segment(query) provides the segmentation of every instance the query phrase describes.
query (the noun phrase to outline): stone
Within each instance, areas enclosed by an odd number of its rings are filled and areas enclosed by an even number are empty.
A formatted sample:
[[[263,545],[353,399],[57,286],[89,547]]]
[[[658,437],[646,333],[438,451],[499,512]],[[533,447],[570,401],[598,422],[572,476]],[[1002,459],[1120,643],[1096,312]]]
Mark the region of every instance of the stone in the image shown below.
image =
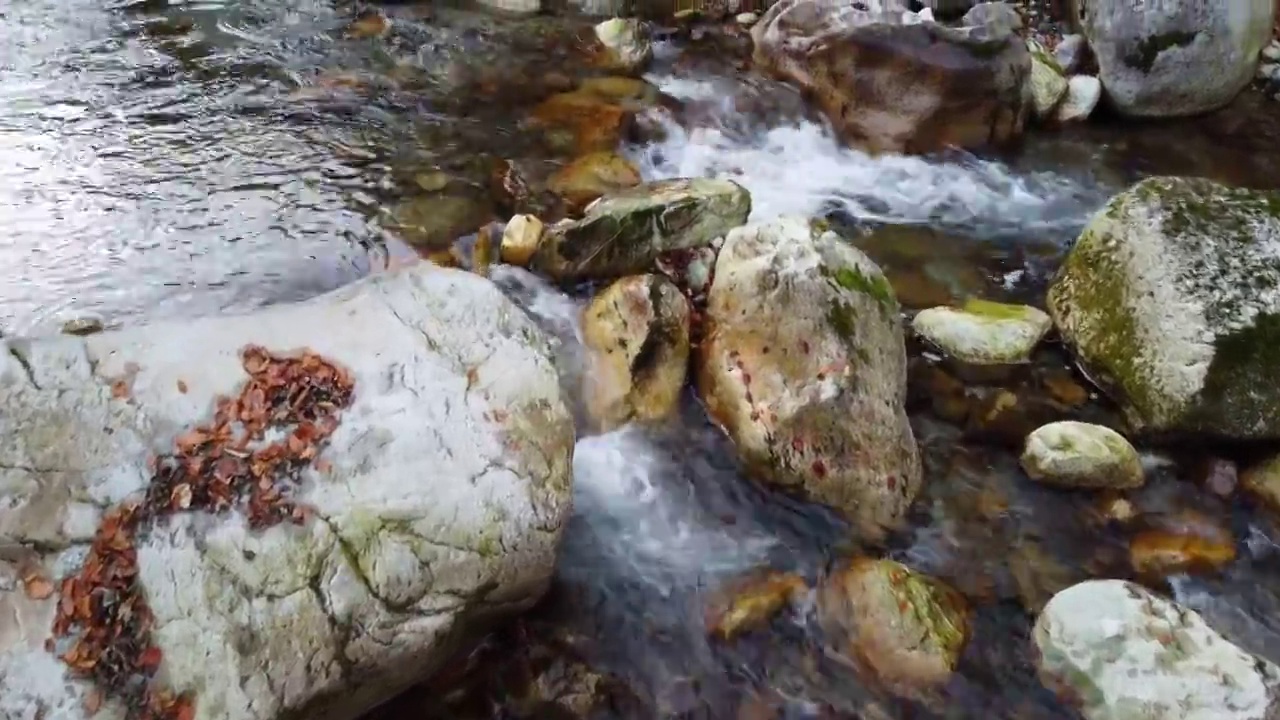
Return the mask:
[[[759,14],[754,12],[744,12],[735,16],[735,22],[743,27],[750,27],[759,21]]]
[[[940,581],[912,570],[897,562],[885,559],[858,558],[825,580],[818,590],[818,620],[838,653],[858,666],[868,668],[878,680],[895,691],[906,693],[944,684],[956,668],[970,632],[970,611],[961,595]]]
[[[1088,51],[1088,45],[1083,35],[1079,34],[1068,34],[1063,36],[1053,50],[1053,56],[1060,68],[1067,74],[1075,73],[1080,70],[1084,63],[1084,58]]]
[[[1280,371],[1280,193],[1229,187],[1201,179],[1154,177],[1116,196],[1088,222],[1048,290],[1047,306],[1061,335],[1090,379],[1116,398],[1134,429],[1154,433],[1198,433],[1238,440],[1280,438],[1280,385],[1273,381]]]
[[[809,589],[803,578],[792,574],[771,571],[750,574],[730,581],[723,587],[719,588],[710,601],[705,613],[705,622],[708,634],[728,641],[763,626],[792,602],[804,595]]]
[[[542,130],[552,145],[566,145],[561,149],[577,154],[615,150],[634,120],[634,111],[591,92],[576,90],[551,96],[534,108],[529,119],[531,125]]]
[[[614,18],[600,23],[594,27],[595,35],[603,49],[602,58],[607,69],[627,73],[641,73],[654,56],[648,27],[643,21],[636,18]]]
[[[540,245],[544,231],[544,226],[541,220],[534,215],[522,214],[511,217],[503,231],[499,251],[501,262],[522,267],[528,265]]]
[[[973,406],[968,415],[964,433],[966,439],[992,445],[1018,450],[1025,446],[1027,437],[1038,427],[1054,422],[1061,418],[1062,414],[1048,399],[1022,388],[1017,391],[1001,388],[979,390],[980,398]]]
[[[1135,583],[1113,579],[1085,581],[1065,589],[1052,598],[1036,621],[1032,634],[1040,677],[1046,686],[1074,700],[1085,720],[1165,720],[1262,720],[1275,717],[1280,668],[1239,648],[1208,625],[1198,613],[1157,595]]]
[[[702,178],[654,181],[603,196],[587,207],[582,219],[558,223],[550,227],[532,262],[534,268],[559,280],[611,279],[625,275],[643,273],[652,269],[658,257],[668,252],[706,247],[732,229],[746,222],[751,206],[750,193],[733,181]]]
[[[538,13],[542,9],[541,0],[478,0],[480,4],[486,7],[503,12],[521,14],[533,14]]]
[[[1239,476],[1241,487],[1257,500],[1274,513],[1280,513],[1280,455],[1275,455],[1247,468]]]
[[[1157,579],[1179,574],[1215,571],[1236,560],[1236,541],[1229,529],[1200,523],[1201,527],[1180,531],[1161,529],[1149,529],[1138,533],[1131,538],[1129,548],[1130,562],[1138,577]]]
[[[473,195],[451,194],[432,194],[407,198],[396,205],[392,211],[392,228],[407,244],[426,252],[444,250],[460,237],[474,232],[494,218],[492,209],[484,199]]]
[[[1124,115],[1139,117],[1176,117],[1206,113],[1228,104],[1252,79],[1259,54],[1272,38],[1273,0],[1209,0],[1136,4],[1129,0],[1090,0],[1079,3],[1079,23],[1098,64],[1100,80],[1113,107]]]
[[[950,147],[973,148],[1006,143],[1020,136],[1030,104],[1026,85],[1032,61],[1024,41],[1010,28],[1022,22],[1012,9],[973,8],[959,28],[916,19],[906,21],[901,10],[824,0],[782,0],[771,6],[752,29],[755,67],[794,84],[814,99],[844,141],[870,152],[930,153]]]
[[[1273,40],[1262,50],[1262,57],[1266,60],[1273,62],[1280,62],[1280,41]]]
[[[68,335],[81,336],[89,335],[101,332],[105,329],[105,323],[102,317],[95,314],[85,314],[67,319],[61,326],[61,332]]]
[[[690,306],[678,288],[663,275],[650,274],[623,278],[612,283],[592,299],[583,314],[582,331],[585,345],[590,352],[590,370],[586,376],[588,410],[599,431],[606,432],[631,421],[655,421],[667,417],[675,410],[685,381],[690,352]]]
[[[1092,114],[1100,102],[1102,94],[1102,86],[1098,78],[1086,75],[1075,75],[1068,80],[1066,96],[1056,108],[1055,119],[1058,123],[1065,124],[1087,120]]]
[[[199,424],[210,422],[216,396],[236,394],[247,379],[239,353],[249,343],[283,354],[308,348],[349,371],[355,394],[317,463],[302,470],[294,500],[311,509],[305,522],[251,531],[243,514],[181,513],[137,537],[138,580],[155,619],[151,638],[162,654],[157,676],[175,692],[191,692],[200,720],[352,719],[433,674],[469,639],[536,602],[551,581],[560,534],[572,510],[573,419],[564,402],[548,339],[530,317],[483,277],[421,263],[361,280],[312,300],[236,315],[156,323],[84,337],[10,338],[0,343],[0,489],[6,499],[0,521],[0,718],[87,720],[91,689],[46,648],[59,594],[31,597],[10,580],[35,568],[50,580],[77,571],[105,510],[143,491],[151,480],[150,461]],[[123,708],[109,696],[99,718],[123,718]],[[13,550],[31,548],[19,563]]]
[[[698,388],[713,420],[728,433],[749,473],[768,484],[804,494],[841,512],[867,537],[877,537],[898,523],[919,490],[922,480],[919,454],[905,411],[906,357],[898,305],[883,274],[869,258],[831,231],[824,231],[803,218],[787,216],[730,230],[719,253],[705,313],[705,334],[698,359]]]
[[[356,39],[371,39],[385,37],[391,31],[391,22],[382,12],[376,9],[370,9],[361,13],[348,24],[344,32],[345,37]]]
[[[1028,362],[1032,351],[1053,324],[1046,313],[1034,307],[1001,303],[971,298],[961,308],[939,307],[923,310],[916,315],[911,324],[915,332],[956,360],[973,365],[1011,364]]]
[[[1032,479],[1060,487],[1098,489],[1130,489],[1142,486],[1146,480],[1138,453],[1123,436],[1108,427],[1075,421],[1059,421],[1038,428],[1028,436],[1020,462],[1024,470]]]
[[[1027,44],[1032,60],[1032,64],[1029,80],[1029,85],[1033,111],[1038,119],[1046,119],[1052,116],[1056,108],[1068,92],[1068,78],[1053,56],[1048,53],[1039,43],[1028,39]]]
[[[642,182],[639,170],[630,161],[614,152],[597,152],[578,157],[556,172],[548,179],[547,187],[565,200],[572,212],[580,212],[586,205],[607,193],[636,186]]]

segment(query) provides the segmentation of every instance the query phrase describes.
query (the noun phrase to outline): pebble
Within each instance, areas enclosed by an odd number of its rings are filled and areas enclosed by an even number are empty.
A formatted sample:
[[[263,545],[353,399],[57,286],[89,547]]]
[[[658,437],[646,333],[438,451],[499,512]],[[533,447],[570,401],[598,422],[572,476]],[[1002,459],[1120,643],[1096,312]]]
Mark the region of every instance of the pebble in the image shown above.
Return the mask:
[[[1274,40],[1268,46],[1263,49],[1262,54],[1263,58],[1270,61],[1280,62],[1280,41]]]
[[[759,19],[758,13],[750,12],[739,13],[735,18],[735,21],[740,25],[744,27],[749,27],[755,24]]]

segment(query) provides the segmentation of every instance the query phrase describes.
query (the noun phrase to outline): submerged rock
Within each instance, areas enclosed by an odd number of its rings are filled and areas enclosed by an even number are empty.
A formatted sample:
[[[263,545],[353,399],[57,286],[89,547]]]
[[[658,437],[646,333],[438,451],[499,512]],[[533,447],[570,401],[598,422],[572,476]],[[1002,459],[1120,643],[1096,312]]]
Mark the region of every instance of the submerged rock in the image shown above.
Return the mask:
[[[249,362],[240,356],[247,344],[286,354],[309,348],[351,375],[355,391],[317,462],[301,467],[291,499],[305,509],[298,521],[252,530],[243,513],[180,511],[202,497],[163,491],[175,515],[136,535],[136,581],[154,618],[151,633],[160,678],[175,693],[191,692],[196,717],[205,720],[267,720],[296,717],[349,720],[438,671],[461,641],[537,601],[550,582],[559,536],[570,512],[573,421],[564,403],[547,339],[530,318],[489,281],[420,262],[402,270],[375,275],[309,301],[239,315],[167,322],[76,338],[9,339],[0,343],[0,486],[7,500],[0,512],[0,545],[33,548],[20,564],[8,550],[0,563],[0,612],[8,620],[0,639],[0,717],[86,719],[101,698],[45,646],[61,596],[51,588],[34,594],[8,581],[16,574],[51,578],[78,572],[106,510],[154,486],[156,454],[190,446],[196,425],[213,424],[215,397],[239,394]],[[123,708],[109,692],[100,717],[123,718]]]
[[[1208,626],[1199,614],[1130,582],[1110,579],[1085,581],[1055,595],[1038,618],[1032,633],[1042,682],[1073,700],[1086,720],[1267,720],[1280,711],[1275,699],[1280,689],[1280,667],[1244,651]]]
[[[665,253],[707,246],[733,228],[743,224],[750,213],[751,201],[747,191],[732,181],[696,178],[655,181],[604,196],[587,207],[584,218],[551,226],[532,262],[536,269],[560,280],[600,279],[650,271],[658,257]]]
[[[1076,421],[1060,421],[1040,427],[1028,436],[1021,460],[1022,467],[1031,479],[1062,487],[1124,489],[1140,487],[1146,480],[1138,453],[1125,438],[1110,428]]]
[[[1029,104],[1026,87],[1032,61],[1024,41],[1013,31],[1022,23],[1014,10],[995,2],[996,8],[975,8],[958,29],[928,21],[908,20],[902,10],[819,0],[782,0],[772,6],[752,29],[755,65],[794,84],[813,97],[845,141],[872,152],[928,153],[950,147],[973,148],[1010,141],[1021,134]]]
[[[550,96],[531,111],[530,123],[545,133],[549,144],[561,150],[582,154],[615,150],[633,122],[635,111],[616,101],[580,89]]]
[[[921,463],[904,408],[906,361],[898,304],[877,265],[834,233],[821,231],[802,218],[784,217],[730,231],[717,259],[706,312],[707,330],[699,360],[699,389],[713,419],[727,432],[750,471],[766,482],[801,492],[840,511],[871,537],[877,536],[899,520],[921,487]]]
[[[1276,455],[1245,469],[1240,475],[1240,484],[1249,493],[1273,512],[1280,513],[1280,455]]]
[[[651,274],[624,278],[611,284],[593,299],[583,314],[584,345],[591,351],[591,368],[586,378],[588,410],[600,430],[607,431],[633,420],[652,421],[668,416],[675,408],[684,385],[690,350],[689,330],[690,316],[689,304],[678,288],[663,275]]]
[[[547,187],[565,200],[572,212],[579,212],[590,203],[605,194],[639,185],[642,180],[639,171],[630,161],[614,152],[597,152],[578,157],[552,175],[548,180]]]
[[[1201,0],[1197,2],[1134,3],[1130,0],[1077,0],[1080,26],[1098,63],[1101,83],[1115,108],[1123,114],[1142,117],[1170,117],[1200,114],[1225,106],[1251,81],[1260,51],[1271,41],[1275,0]]]
[[[971,298],[961,308],[939,307],[921,311],[913,318],[912,326],[917,333],[955,359],[968,364],[980,365],[1026,363],[1031,353],[1052,324],[1049,316],[1040,310],[1029,306],[1005,304]]]
[[[1236,439],[1280,438],[1280,316],[1280,193],[1226,187],[1208,180],[1160,177],[1148,179],[1115,197],[1093,217],[1076,242],[1048,292],[1048,308],[1060,332],[1091,379],[1115,395],[1134,428],[1156,432],[1191,432]]]
[[[741,634],[761,627],[799,596],[807,592],[809,587],[802,577],[776,572],[752,574],[732,581],[718,591],[708,606],[705,619],[708,634],[730,641]]]
[[[460,237],[474,232],[494,218],[492,208],[484,199],[473,195],[451,194],[431,194],[408,198],[397,204],[392,212],[392,226],[404,241],[418,250],[427,252],[445,250]]]
[[[945,683],[955,669],[970,632],[969,610],[960,594],[940,581],[916,572],[895,561],[860,558],[827,579],[818,589],[818,617],[824,632],[837,651],[857,665],[870,669],[880,681],[896,691],[905,693]]]

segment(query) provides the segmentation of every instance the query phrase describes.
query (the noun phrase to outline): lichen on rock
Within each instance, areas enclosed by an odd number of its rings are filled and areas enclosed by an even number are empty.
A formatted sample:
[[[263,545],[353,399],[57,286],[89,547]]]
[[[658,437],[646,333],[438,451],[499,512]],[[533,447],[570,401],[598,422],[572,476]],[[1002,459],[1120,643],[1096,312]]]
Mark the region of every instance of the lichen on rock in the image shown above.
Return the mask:
[[[1114,394],[1135,427],[1155,432],[1190,432],[1237,439],[1280,438],[1280,387],[1273,380],[1280,368],[1280,193],[1228,187],[1203,179],[1159,177],[1147,179],[1113,198],[1085,227],[1048,292],[1048,307],[1058,329],[1090,376]]]

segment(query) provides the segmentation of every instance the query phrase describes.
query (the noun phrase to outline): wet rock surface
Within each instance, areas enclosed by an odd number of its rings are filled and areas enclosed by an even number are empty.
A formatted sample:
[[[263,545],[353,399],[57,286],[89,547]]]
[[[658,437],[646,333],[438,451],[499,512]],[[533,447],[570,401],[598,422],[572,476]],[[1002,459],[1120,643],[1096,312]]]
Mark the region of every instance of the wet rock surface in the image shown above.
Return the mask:
[[[1136,450],[1122,435],[1107,427],[1072,421],[1062,421],[1040,427],[1028,436],[1021,461],[1023,467],[1030,477],[1039,481],[1066,487],[1128,489],[1140,486],[1146,479]]]
[[[253,514],[182,514],[138,537],[135,580],[147,599],[159,668],[173,693],[189,695],[197,718],[276,718],[299,712],[348,719],[403,690],[444,662],[466,636],[535,603],[550,582],[558,537],[570,508],[573,423],[563,402],[545,338],[528,317],[485,280],[423,263],[304,302],[250,314],[178,324],[158,324],[76,338],[8,340],[3,347],[0,430],[7,439],[0,474],[10,501],[0,517],[4,543],[33,548],[20,573],[57,580],[85,562],[85,549],[112,506],[148,489],[153,447],[185,442],[220,393],[231,393],[244,380],[239,353],[248,344],[294,352],[307,347],[341,366],[358,388],[313,469],[303,466],[290,501],[303,510],[296,523],[260,529]],[[0,655],[0,706],[6,716],[89,717],[94,693],[106,690],[106,711],[119,713],[112,690],[74,679],[47,645],[62,594],[9,587],[0,594],[7,618]]]

